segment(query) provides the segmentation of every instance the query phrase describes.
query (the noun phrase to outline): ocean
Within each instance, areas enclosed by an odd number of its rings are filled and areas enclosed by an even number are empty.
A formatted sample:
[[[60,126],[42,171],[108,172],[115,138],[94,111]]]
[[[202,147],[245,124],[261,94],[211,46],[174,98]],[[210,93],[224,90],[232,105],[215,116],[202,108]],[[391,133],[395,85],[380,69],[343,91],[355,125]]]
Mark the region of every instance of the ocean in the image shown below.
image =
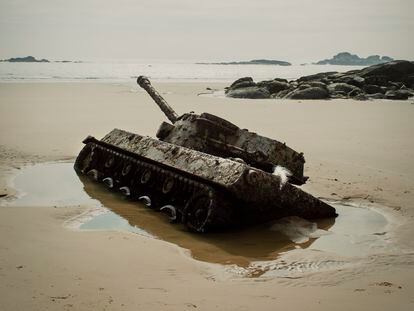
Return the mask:
[[[122,83],[131,81],[140,75],[145,75],[155,81],[164,82],[220,82],[229,83],[241,77],[250,76],[256,81],[278,78],[295,79],[301,76],[327,71],[337,71],[341,72],[356,69],[361,69],[361,66],[306,65],[279,66],[275,65],[226,65],[198,64],[189,62],[165,61],[137,61],[100,61],[60,63],[56,62],[44,63],[18,63],[0,62],[0,82],[111,82]]]

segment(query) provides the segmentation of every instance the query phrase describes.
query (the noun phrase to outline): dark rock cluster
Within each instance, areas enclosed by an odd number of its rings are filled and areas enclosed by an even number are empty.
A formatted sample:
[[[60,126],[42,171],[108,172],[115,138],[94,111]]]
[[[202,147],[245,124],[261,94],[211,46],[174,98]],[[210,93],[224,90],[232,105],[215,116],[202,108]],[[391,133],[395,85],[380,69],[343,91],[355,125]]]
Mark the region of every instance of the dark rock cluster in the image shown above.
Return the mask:
[[[325,72],[303,77],[296,80],[289,81],[285,79],[276,78],[272,80],[268,80],[255,83],[251,77],[247,77],[241,78],[232,83],[225,91],[227,97],[238,98],[250,98],[254,99],[263,98],[306,99],[352,98],[357,100],[378,99],[386,99],[405,100],[414,95],[414,62],[400,60],[372,66],[359,70],[354,70],[342,73],[334,72]]]

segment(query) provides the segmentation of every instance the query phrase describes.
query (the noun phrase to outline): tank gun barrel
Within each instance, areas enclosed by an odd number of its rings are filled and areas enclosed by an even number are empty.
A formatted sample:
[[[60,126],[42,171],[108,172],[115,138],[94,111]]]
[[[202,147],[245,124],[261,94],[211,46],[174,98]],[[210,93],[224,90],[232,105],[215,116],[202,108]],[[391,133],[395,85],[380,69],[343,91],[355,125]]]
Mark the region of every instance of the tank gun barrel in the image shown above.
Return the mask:
[[[137,79],[137,84],[141,87],[147,91],[147,92],[152,98],[164,113],[169,120],[173,123],[175,123],[178,119],[178,115],[164,99],[153,87],[151,83],[147,77],[143,76],[139,76]]]

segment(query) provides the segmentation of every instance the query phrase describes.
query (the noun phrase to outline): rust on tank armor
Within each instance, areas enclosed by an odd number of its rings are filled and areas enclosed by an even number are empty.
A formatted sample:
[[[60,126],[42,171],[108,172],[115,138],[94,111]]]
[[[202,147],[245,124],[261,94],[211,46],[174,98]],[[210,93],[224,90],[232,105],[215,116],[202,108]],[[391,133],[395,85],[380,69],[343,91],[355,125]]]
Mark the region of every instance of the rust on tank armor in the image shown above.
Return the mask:
[[[137,81],[151,96],[173,124],[163,122],[157,134],[159,140],[117,129],[113,130],[100,140],[90,137],[84,139],[85,146],[76,159],[75,170],[105,184],[110,188],[118,190],[128,197],[142,201],[147,206],[167,213],[172,222],[182,222],[191,230],[199,232],[268,221],[286,216],[294,215],[309,219],[332,217],[336,216],[335,209],[329,205],[296,187],[293,183],[302,184],[307,180],[303,175],[304,154],[299,153],[279,142],[239,128],[230,122],[219,117],[206,113],[198,115],[189,112],[179,117],[152,86],[147,78],[139,77]],[[292,171],[292,178],[272,173],[277,165],[281,165]]]
[[[265,137],[249,131],[245,129],[241,129],[232,123],[217,116],[207,113],[203,113],[199,115],[192,113],[186,113],[179,117],[163,98],[152,86],[148,78],[141,76],[137,80],[138,84],[147,91],[167,117],[172,123],[163,122],[160,127],[157,133],[157,137],[161,140],[221,157],[232,157],[241,159],[252,166],[268,172],[273,172],[275,166],[279,165],[288,169],[291,173],[290,182],[296,184],[300,185],[306,182],[307,178],[303,174],[305,160],[302,153],[299,153],[279,141]]]

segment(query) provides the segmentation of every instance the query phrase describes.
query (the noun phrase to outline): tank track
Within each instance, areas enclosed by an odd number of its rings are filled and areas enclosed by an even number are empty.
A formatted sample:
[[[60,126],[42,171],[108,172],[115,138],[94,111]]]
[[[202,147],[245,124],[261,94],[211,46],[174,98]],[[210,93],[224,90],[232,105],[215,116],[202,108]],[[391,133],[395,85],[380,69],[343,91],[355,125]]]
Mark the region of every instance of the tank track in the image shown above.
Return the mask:
[[[171,222],[182,223],[194,232],[204,232],[229,226],[236,218],[230,206],[232,202],[222,190],[202,180],[196,180],[184,172],[153,162],[149,159],[137,155],[108,144],[96,140],[92,142],[87,142],[77,158],[74,166],[77,173],[87,175],[95,181],[104,183],[109,188],[115,191],[119,191],[132,200],[140,201],[150,208],[167,214]]]

